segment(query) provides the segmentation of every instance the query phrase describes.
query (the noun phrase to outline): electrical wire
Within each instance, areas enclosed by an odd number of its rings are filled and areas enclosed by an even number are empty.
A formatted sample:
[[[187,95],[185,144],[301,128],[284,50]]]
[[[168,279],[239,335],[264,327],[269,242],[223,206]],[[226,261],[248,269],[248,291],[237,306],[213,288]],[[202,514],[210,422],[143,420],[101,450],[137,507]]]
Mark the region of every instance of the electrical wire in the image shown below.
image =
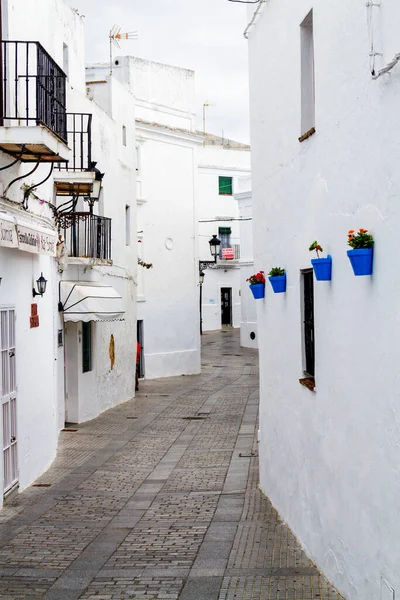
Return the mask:
[[[220,219],[200,220],[199,219],[199,223],[222,222],[241,221],[249,221],[253,219],[251,218],[220,218]]]

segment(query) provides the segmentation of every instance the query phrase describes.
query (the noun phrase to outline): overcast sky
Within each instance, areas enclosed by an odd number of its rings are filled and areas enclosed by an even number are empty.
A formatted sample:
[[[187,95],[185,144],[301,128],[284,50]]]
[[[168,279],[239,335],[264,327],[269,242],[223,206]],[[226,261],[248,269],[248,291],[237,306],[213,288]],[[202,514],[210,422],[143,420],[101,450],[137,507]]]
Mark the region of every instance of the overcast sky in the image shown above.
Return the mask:
[[[195,70],[197,97],[196,107],[198,129],[202,129],[202,105],[207,102],[214,105],[207,109],[207,130],[218,135],[223,131],[225,136],[238,141],[248,142],[248,98],[247,43],[242,34],[246,25],[245,5],[222,0],[67,0],[69,4],[85,16],[86,40],[86,62],[107,62],[109,53],[108,34],[113,24],[121,25],[123,31],[139,30],[139,40],[121,42],[122,51],[116,50],[117,54],[128,54],[152,60]]]

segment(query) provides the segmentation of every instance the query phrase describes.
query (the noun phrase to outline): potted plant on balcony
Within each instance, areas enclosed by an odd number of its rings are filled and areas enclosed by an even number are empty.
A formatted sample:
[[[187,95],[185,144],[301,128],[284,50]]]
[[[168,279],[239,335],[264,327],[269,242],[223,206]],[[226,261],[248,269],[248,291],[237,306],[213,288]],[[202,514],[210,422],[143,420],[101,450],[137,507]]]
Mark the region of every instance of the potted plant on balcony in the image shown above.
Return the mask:
[[[285,270],[279,267],[273,267],[269,273],[269,280],[275,293],[282,293],[286,292],[286,274]]]
[[[372,235],[366,229],[360,228],[357,234],[351,229],[348,233],[348,244],[353,249],[346,251],[353,269],[354,275],[358,276],[371,275],[373,267],[373,254],[374,240]]]
[[[316,251],[317,258],[311,259],[311,261],[317,281],[331,281],[332,261],[332,257],[329,255],[325,258],[319,256],[320,251],[322,254],[323,250],[320,244],[316,240],[309,246],[309,251]]]
[[[249,284],[250,289],[252,292],[255,299],[260,299],[264,298],[265,294],[265,278],[264,271],[261,270],[257,273],[252,275],[246,280]]]

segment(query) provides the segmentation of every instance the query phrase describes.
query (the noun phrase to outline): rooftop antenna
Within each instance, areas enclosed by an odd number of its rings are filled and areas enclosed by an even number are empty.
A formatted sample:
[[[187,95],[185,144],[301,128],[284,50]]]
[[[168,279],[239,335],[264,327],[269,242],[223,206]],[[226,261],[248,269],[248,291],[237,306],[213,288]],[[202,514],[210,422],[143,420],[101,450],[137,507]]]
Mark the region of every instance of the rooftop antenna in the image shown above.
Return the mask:
[[[136,31],[121,33],[121,27],[115,24],[110,31],[109,35],[110,45],[110,75],[112,75],[113,67],[113,55],[112,50],[115,45],[118,49],[122,49],[119,42],[123,40],[138,39],[138,31]]]

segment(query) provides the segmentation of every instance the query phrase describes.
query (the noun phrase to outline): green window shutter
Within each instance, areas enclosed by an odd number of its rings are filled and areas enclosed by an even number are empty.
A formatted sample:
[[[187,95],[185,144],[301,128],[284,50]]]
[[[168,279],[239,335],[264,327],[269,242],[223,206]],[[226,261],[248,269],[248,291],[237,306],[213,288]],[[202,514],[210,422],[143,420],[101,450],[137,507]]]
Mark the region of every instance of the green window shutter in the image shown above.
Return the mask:
[[[220,176],[219,179],[219,195],[232,195],[233,192],[232,177],[228,177]]]
[[[218,231],[219,235],[230,235],[231,233],[231,228],[229,227],[219,227]]]

